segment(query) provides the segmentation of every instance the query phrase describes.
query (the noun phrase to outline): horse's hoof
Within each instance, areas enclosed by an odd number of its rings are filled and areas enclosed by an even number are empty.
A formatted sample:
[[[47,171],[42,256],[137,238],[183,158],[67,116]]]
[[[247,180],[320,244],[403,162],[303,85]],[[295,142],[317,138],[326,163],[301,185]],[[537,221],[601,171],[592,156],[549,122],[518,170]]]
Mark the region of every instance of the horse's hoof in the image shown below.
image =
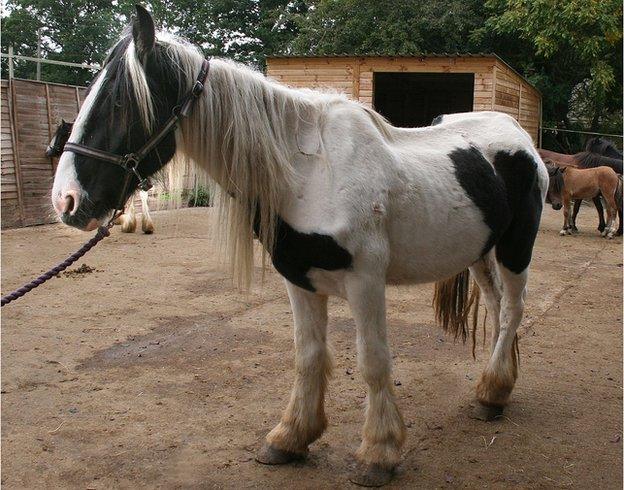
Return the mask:
[[[504,408],[500,406],[485,405],[479,402],[477,402],[470,416],[471,418],[488,422],[495,420],[501,419],[503,415]]]
[[[389,469],[379,464],[368,464],[358,463],[351,475],[349,479],[350,482],[356,485],[364,487],[379,487],[389,484],[394,475],[394,468]]]
[[[282,450],[275,447],[265,442],[258,452],[255,459],[259,463],[267,465],[281,465],[304,460],[307,454],[307,451],[301,453]]]
[[[559,233],[560,236],[565,236],[567,234],[566,231],[567,230],[561,230]]]

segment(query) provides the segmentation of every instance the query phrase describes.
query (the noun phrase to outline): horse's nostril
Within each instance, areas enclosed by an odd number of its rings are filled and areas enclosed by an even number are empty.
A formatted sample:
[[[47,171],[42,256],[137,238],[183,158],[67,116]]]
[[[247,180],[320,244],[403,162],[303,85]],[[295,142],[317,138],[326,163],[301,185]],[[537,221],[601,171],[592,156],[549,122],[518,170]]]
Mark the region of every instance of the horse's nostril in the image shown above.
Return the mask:
[[[67,213],[71,213],[74,209],[75,205],[75,201],[74,197],[70,194],[69,194],[65,196],[65,201],[64,212]]]

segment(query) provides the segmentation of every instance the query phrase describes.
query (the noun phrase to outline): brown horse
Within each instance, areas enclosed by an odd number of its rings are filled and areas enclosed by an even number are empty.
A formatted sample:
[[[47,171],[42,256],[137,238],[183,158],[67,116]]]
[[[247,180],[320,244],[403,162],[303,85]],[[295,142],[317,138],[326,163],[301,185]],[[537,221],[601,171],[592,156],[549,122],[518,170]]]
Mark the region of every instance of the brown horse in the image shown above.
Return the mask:
[[[579,169],[572,167],[561,167],[548,163],[546,163],[550,179],[547,200],[557,210],[563,207],[564,223],[560,235],[572,234],[573,230],[571,218],[572,204],[574,199],[592,199],[601,193],[605,201],[607,208],[607,223],[605,228],[601,233],[603,237],[612,238],[616,231],[614,223],[617,212],[622,206],[622,178],[611,168],[604,166],[586,169]]]
[[[538,152],[545,163],[550,163],[560,167],[593,168],[601,166],[606,166],[611,168],[617,173],[621,175],[623,164],[621,154],[617,149],[614,144],[607,140],[600,138],[592,138],[587,142],[586,151],[571,155],[563,154],[548,150],[538,149]],[[605,228],[605,223],[602,202],[599,194],[592,199],[596,208],[599,219],[599,224],[598,229],[601,233]],[[576,220],[582,201],[583,200],[579,199],[574,201],[574,207],[572,215],[572,230],[577,232]],[[621,209],[619,212],[620,218],[617,234],[622,235],[623,222]]]

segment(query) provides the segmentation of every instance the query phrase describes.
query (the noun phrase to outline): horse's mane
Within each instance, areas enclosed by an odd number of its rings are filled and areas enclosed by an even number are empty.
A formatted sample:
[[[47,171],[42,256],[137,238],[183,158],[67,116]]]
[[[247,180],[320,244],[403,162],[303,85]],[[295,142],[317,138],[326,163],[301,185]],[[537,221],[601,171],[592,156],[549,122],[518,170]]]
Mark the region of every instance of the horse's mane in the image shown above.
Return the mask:
[[[292,165],[293,155],[297,153],[297,128],[301,125],[320,132],[327,109],[330,105],[350,102],[342,95],[292,89],[267,79],[260,73],[232,61],[212,59],[205,88],[188,118],[182,121],[177,137],[177,152],[173,159],[191,161],[193,165],[176,165],[177,169],[195,166],[201,170],[194,178],[205,181],[208,173],[221,189],[212,186],[214,201],[218,208],[218,242],[222,251],[229,256],[233,274],[238,283],[245,286],[250,283],[253,267],[253,224],[259,224],[259,238],[266,250],[272,250],[275,242],[276,221],[284,189],[292,188],[298,180]],[[159,34],[157,55],[168,57],[167,62],[180,72],[187,85],[182,91],[189,90],[201,66],[204,57],[197,48],[177,38]],[[141,115],[146,126],[154,119],[147,100],[151,100],[149,87],[140,61],[131,41],[124,55],[126,72],[133,90],[132,94],[142,107]],[[372,120],[383,133],[386,128],[377,117]],[[180,178],[179,171],[177,176],[170,176],[170,186],[179,188],[174,182]]]
[[[602,166],[606,166],[611,168],[621,175],[623,171],[623,163],[622,159],[612,158],[597,154],[585,151],[575,155],[575,159],[577,162],[579,168],[593,168]]]
[[[593,137],[588,140],[585,147],[585,151],[592,153],[594,153],[608,157],[623,159],[623,154],[616,146],[612,141],[605,138],[599,137]]]

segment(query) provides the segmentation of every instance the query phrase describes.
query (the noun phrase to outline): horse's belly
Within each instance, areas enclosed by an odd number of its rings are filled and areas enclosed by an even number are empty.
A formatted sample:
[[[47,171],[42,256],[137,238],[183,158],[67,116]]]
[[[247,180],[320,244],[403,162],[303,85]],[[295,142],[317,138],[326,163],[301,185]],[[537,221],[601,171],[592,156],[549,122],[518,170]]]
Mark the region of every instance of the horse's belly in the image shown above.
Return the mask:
[[[464,270],[482,256],[490,235],[491,231],[484,221],[481,213],[471,202],[461,201],[450,207],[438,207],[436,212],[420,212],[416,207],[413,213],[401,212],[390,219],[389,228],[390,261],[387,271],[387,282],[396,284],[409,283],[432,282],[451,276]]]

